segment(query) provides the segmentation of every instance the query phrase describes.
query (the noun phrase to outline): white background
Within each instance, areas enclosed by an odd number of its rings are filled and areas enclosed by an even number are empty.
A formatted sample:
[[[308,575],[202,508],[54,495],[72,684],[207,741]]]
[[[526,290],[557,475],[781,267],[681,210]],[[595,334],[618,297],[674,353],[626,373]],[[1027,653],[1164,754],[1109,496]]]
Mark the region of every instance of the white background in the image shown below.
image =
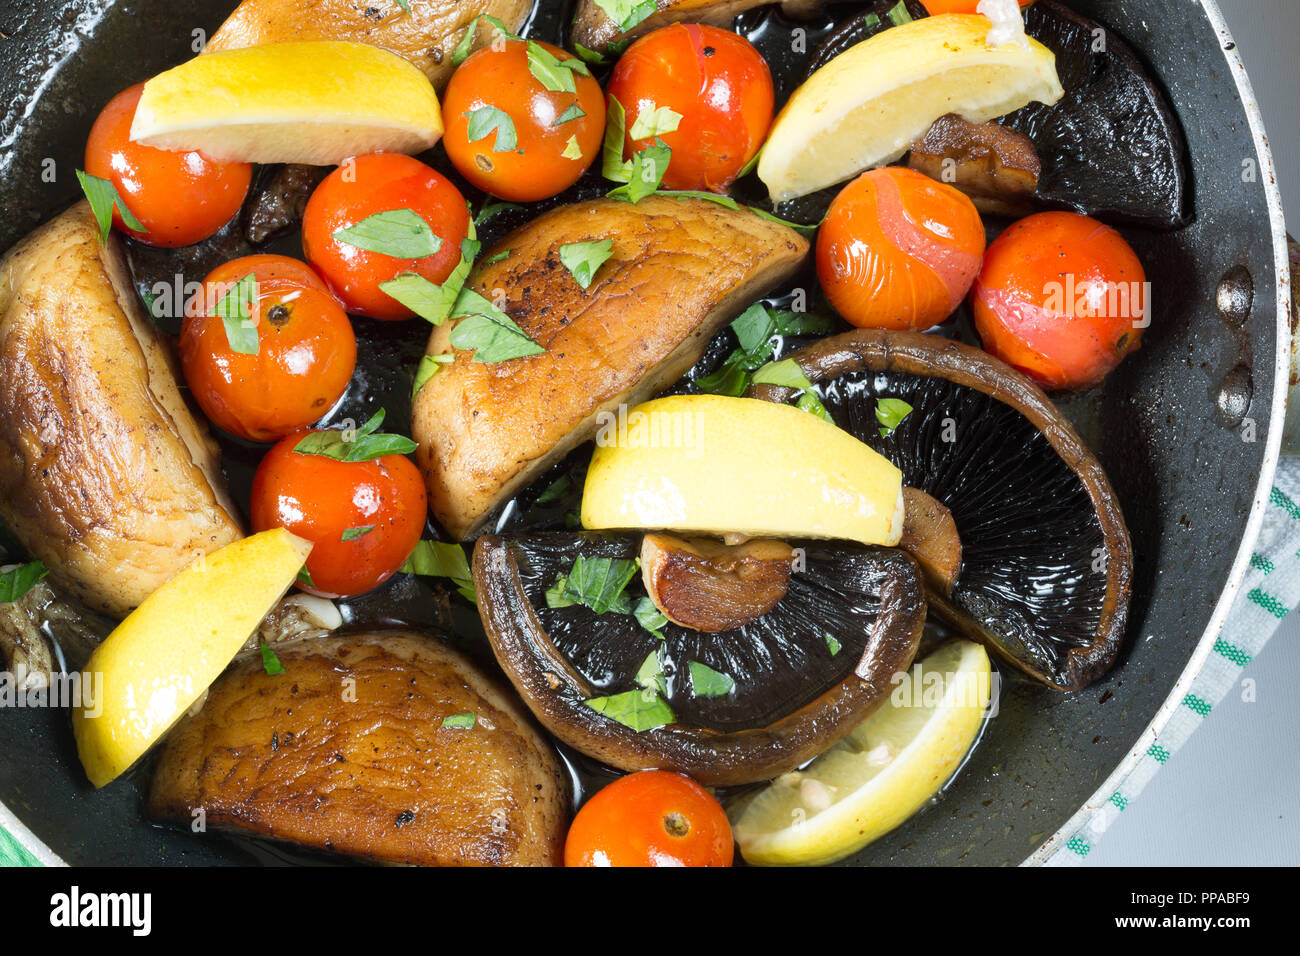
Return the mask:
[[[1189,741],[1156,776],[1138,800],[1128,807],[1086,859],[1086,865],[1109,866],[1300,865],[1300,612],[1293,612],[1260,656],[1246,668],[1243,676],[1255,682],[1255,702],[1243,702],[1240,687],[1219,704]],[[1289,223],[1300,223],[1300,57],[1300,0],[1218,0],[1247,65],[1271,141]]]

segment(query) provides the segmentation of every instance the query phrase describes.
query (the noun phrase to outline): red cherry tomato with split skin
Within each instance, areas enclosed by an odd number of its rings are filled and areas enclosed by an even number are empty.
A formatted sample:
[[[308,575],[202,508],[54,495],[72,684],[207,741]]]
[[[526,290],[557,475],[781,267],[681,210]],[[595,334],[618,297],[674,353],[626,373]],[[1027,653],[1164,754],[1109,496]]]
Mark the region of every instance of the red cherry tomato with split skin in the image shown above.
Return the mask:
[[[400,154],[375,153],[356,158],[332,171],[312,193],[303,216],[302,243],[307,260],[326,282],[348,311],[383,320],[409,320],[415,314],[385,292],[379,285],[403,274],[412,272],[439,286],[460,263],[462,242],[467,237],[471,223],[465,199],[448,179],[416,159]],[[336,232],[356,225],[378,213],[408,209],[414,212],[427,223],[440,242],[437,252],[421,258],[404,258],[362,249],[334,237]]]
[[[1141,335],[1149,320],[1151,306],[1144,268],[1131,247],[1114,229],[1086,216],[1067,212],[1035,214],[1012,225],[991,244],[971,295],[976,327],[986,350],[1052,390],[1083,390],[1099,384],[1125,357],[1140,347]]]
[[[963,14],[975,14],[979,12],[977,8],[980,0],[920,0],[931,15],[936,15],[952,13]],[[1021,9],[1030,5],[1036,0],[1018,0]]]
[[[304,430],[288,436],[272,447],[259,465],[252,485],[251,520],[255,532],[280,526],[315,543],[306,565],[312,584],[302,589],[326,597],[354,596],[373,590],[398,571],[418,543],[426,522],[426,498],[423,480],[416,466],[404,456],[392,455],[365,462],[344,462],[293,450],[310,431]]]
[[[257,255],[234,260],[217,268],[205,279],[204,292],[188,303],[180,338],[180,358],[186,381],[201,409],[218,428],[250,441],[273,442],[318,420],[339,400],[349,384],[356,364],[356,340],[348,317],[320,278],[304,263],[279,255]],[[258,353],[246,354],[232,350],[222,317],[215,314],[219,301],[250,273],[255,279],[256,297],[250,314],[258,333]]]
[[[446,129],[443,141],[452,162],[463,176],[480,189],[513,203],[548,199],[574,184],[600,154],[605,125],[605,102],[599,83],[588,74],[571,70],[575,93],[550,91],[530,70],[528,42],[514,40],[477,50],[453,74],[442,103]],[[475,111],[492,107],[508,115],[516,137],[516,148],[497,150],[499,131],[495,128],[472,143],[469,139],[470,117]],[[579,58],[551,44],[532,41],[563,62],[574,62],[586,70]],[[576,106],[583,115],[557,122]]]
[[[638,867],[653,866],[732,866],[735,844],[727,816],[718,801],[697,783],[684,775],[650,769],[622,777],[596,793],[578,812],[566,838],[565,863],[569,867],[596,866]]]
[[[639,119],[646,113],[646,124],[663,113],[650,114],[650,110],[670,110],[681,117],[675,130],[658,133],[658,138],[673,151],[663,183],[665,189],[725,192],[762,147],[773,121],[774,91],[769,67],[757,49],[745,39],[728,30],[700,24],[673,24],[656,30],[635,41],[620,58],[609,81],[608,94],[619,101],[626,113],[625,160],[655,143],[655,135],[633,136]]]
[[[116,209],[113,223],[119,231],[151,246],[176,247],[197,243],[216,233],[239,212],[251,182],[252,164],[216,162],[197,152],[173,152],[143,145],[130,140],[130,130],[144,84],[136,84],[113,98],[98,116],[87,140],[84,170],[90,175],[110,181],[129,210],[148,231],[140,232],[128,229]]]
[[[943,322],[959,307],[979,271],[985,247],[985,229],[972,200],[956,189],[906,168],[887,167],[869,171],[845,187],[833,202],[817,237],[817,274],[830,301],[845,319],[857,327],[923,331]]]

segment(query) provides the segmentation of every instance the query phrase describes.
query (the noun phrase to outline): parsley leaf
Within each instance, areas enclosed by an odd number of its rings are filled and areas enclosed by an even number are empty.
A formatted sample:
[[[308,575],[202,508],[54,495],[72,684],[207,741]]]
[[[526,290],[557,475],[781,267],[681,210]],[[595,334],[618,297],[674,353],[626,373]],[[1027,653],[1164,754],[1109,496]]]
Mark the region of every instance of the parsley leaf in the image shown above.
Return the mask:
[[[9,603],[19,601],[38,583],[48,575],[48,568],[39,560],[19,566],[0,574],[0,603]]]
[[[657,192],[670,163],[672,152],[661,140],[656,139],[655,145],[639,151],[634,155],[632,173],[626,189],[628,199],[634,204],[644,198]]]
[[[832,656],[837,656],[841,649],[841,644],[837,639],[828,633],[824,635],[825,642],[829,651]]]
[[[238,280],[232,288],[227,291],[215,305],[212,314],[222,319],[227,341],[232,351],[240,354],[255,355],[259,353],[259,336],[257,326],[252,317],[252,309],[258,295],[255,274],[249,273]]]
[[[126,205],[112,182],[88,174],[81,170],[77,170],[76,174],[82,189],[90,205],[100,231],[101,243],[106,242],[113,223],[113,213],[115,207],[127,228],[139,232],[148,231]]]
[[[474,218],[473,222],[476,227],[481,226],[500,213],[510,210],[525,208],[519,204],[501,201],[496,201],[489,199]]]
[[[465,33],[454,49],[451,60],[453,66],[459,66],[471,53],[480,28],[481,22],[486,20],[504,39],[519,39],[516,35],[511,33],[500,18],[487,14],[478,14],[467,28]]]
[[[341,539],[344,543],[358,540],[375,530],[375,525],[369,526],[358,526],[347,528],[342,532]]]
[[[351,226],[336,231],[332,236],[335,240],[362,250],[405,259],[420,259],[437,253],[441,249],[442,241],[423,218],[412,210],[403,208],[376,213]]]
[[[305,565],[299,571],[296,577],[297,582],[301,585],[313,588],[315,587],[313,579]]]
[[[635,690],[611,696],[594,698],[583,701],[587,706],[599,713],[639,733],[647,731],[673,723],[676,719],[672,710],[659,694],[644,690]]]
[[[262,660],[265,673],[272,676],[282,675],[286,672],[284,667],[273,650],[264,640],[260,642]]]
[[[449,715],[443,718],[439,727],[454,729],[464,729],[473,728],[477,722],[477,717],[475,713],[471,712]]]
[[[463,546],[457,543],[421,540],[399,570],[403,573],[429,577],[440,577],[449,579],[460,594],[472,603],[478,603],[469,564]]]
[[[455,349],[474,350],[473,361],[483,363],[496,363],[543,353],[544,349],[530,338],[510,317],[493,303],[471,289],[464,289],[456,305],[457,317],[464,316],[452,331],[449,342]]]
[[[661,654],[663,650],[662,646],[648,654],[639,668],[634,678],[636,684],[645,690],[667,696],[667,682]]]
[[[407,272],[379,284],[381,290],[435,326],[440,326],[452,312],[481,247],[477,239],[467,238],[462,241],[460,262],[444,282],[439,286],[416,273]]]
[[[834,421],[815,392],[811,383],[802,369],[792,358],[766,364],[753,375],[753,384],[768,384],[802,390],[804,394],[798,400],[797,407],[833,424]]]
[[[424,386],[444,365],[448,365],[454,362],[454,354],[442,354],[430,355],[426,354],[421,358],[414,377],[412,395],[412,401]]]
[[[587,115],[580,105],[575,101],[559,115],[552,124],[552,128],[560,126],[564,124],[584,117]]]
[[[626,115],[624,107],[614,95],[607,95],[607,121],[602,154],[602,176],[615,182],[627,183],[631,180],[633,169],[632,160],[623,160],[626,135]]]
[[[913,19],[907,9],[905,0],[900,0],[897,4],[887,12],[887,17],[897,26],[901,26],[912,21]]]
[[[641,627],[653,635],[661,641],[665,639],[662,629],[670,622],[654,603],[652,599],[647,596],[641,598],[633,609],[633,613]]]
[[[578,161],[583,159],[583,155],[581,147],[577,139],[576,135],[571,135],[567,141],[565,148],[561,154],[562,158]]]
[[[409,5],[409,0],[396,0],[397,5],[406,13],[409,14],[411,13],[411,9]]]
[[[595,0],[596,5],[612,20],[617,24],[620,32],[626,32],[642,22],[654,13],[657,8],[655,0]]]
[[[495,131],[496,135],[493,147],[493,152],[507,152],[515,150],[518,145],[517,131],[512,118],[502,110],[491,106],[483,106],[462,115],[469,117],[467,140],[471,143],[477,142],[487,137]]]
[[[555,503],[567,495],[573,483],[568,475],[563,475],[544,490],[542,494],[536,499],[535,504],[544,505]]]
[[[678,128],[683,115],[667,107],[657,107],[651,104],[640,109],[630,129],[630,135],[633,140],[657,138],[666,133],[675,132]]]
[[[579,555],[568,575],[561,575],[554,586],[545,593],[548,607],[556,608],[583,605],[599,615],[612,611],[621,614],[631,613],[630,601],[624,591],[638,569],[639,561],[633,559],[591,558]]]
[[[578,58],[561,58],[536,42],[529,39],[527,43],[527,59],[530,73],[549,91],[554,92],[576,93],[576,85],[575,74],[589,77],[591,73],[587,66]]]
[[[605,55],[595,50],[590,49],[580,43],[574,42],[574,52],[585,62],[594,66],[599,66],[606,65],[609,61]]]
[[[914,409],[911,405],[899,399],[889,398],[884,398],[876,400],[875,415],[878,423],[882,426],[879,431],[880,437],[889,437],[900,426],[902,422]]]
[[[798,335],[815,334],[831,330],[832,322],[824,316],[786,311],[775,311],[762,303],[756,303],[731,323],[731,327],[741,346],[732,352],[715,372],[695,380],[695,385],[706,393],[734,396],[742,395],[750,382],[752,373],[770,361],[774,351],[773,335]]]
[[[561,262],[571,273],[583,290],[589,289],[598,270],[612,255],[612,239],[580,242],[560,246],[558,251]]]
[[[386,414],[382,408],[349,439],[348,430],[332,429],[310,432],[295,445],[294,451],[301,454],[321,456],[344,462],[363,462],[390,455],[403,455],[413,453],[419,445],[405,436],[378,433]]]
[[[722,673],[696,661],[690,661],[689,668],[692,690],[695,697],[700,698],[715,698],[727,696],[735,689],[735,681],[728,674]]]

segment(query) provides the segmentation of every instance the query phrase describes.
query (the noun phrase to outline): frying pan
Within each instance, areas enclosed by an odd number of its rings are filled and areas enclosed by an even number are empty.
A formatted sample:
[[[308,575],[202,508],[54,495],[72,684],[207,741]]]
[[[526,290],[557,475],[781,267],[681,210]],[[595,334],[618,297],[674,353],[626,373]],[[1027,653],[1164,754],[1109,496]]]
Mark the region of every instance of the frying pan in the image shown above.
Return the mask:
[[[1122,658],[1110,676],[1086,691],[1065,695],[1018,679],[1004,683],[1000,709],[966,766],[933,806],[853,859],[858,864],[1011,864],[1040,861],[1105,799],[1175,710],[1208,654],[1237,592],[1259,530],[1279,451],[1290,366],[1290,290],[1281,202],[1258,109],[1240,57],[1213,0],[1066,0],[1073,8],[1112,27],[1133,45],[1167,90],[1189,144],[1193,222],[1174,234],[1125,229],[1154,282],[1155,315],[1142,349],[1098,390],[1060,402],[1109,473],[1131,527],[1136,561],[1130,630]],[[0,18],[0,100],[7,105],[0,131],[0,246],[5,248],[79,196],[74,170],[81,165],[85,136],[99,108],[117,91],[194,55],[195,30],[213,31],[234,6],[233,0],[198,0],[181,15],[171,0],[9,0]],[[259,851],[244,844],[154,827],[142,817],[138,787],[124,782],[96,794],[79,771],[65,716],[55,710],[10,710],[0,713],[0,819],[44,862],[82,864],[211,864],[252,862]],[[533,26],[539,36],[558,29],[569,8],[559,0],[543,0]]]

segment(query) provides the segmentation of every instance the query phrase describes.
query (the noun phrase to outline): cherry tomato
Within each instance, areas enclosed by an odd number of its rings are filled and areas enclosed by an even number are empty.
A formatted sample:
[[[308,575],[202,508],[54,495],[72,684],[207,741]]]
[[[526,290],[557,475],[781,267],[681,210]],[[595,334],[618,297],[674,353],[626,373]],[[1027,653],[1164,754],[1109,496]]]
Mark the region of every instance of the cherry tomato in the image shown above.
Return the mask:
[[[218,428],[250,441],[272,442],[319,420],[345,392],[354,371],[357,353],[355,336],[346,314],[321,280],[305,264],[281,255],[257,255],[234,260],[217,268],[205,279],[204,292],[188,304],[180,338],[180,356],[185,379],[201,409]],[[255,295],[249,312],[258,336],[256,354],[237,353],[231,346],[222,318],[216,314],[218,304],[250,273],[255,279]]]
[[[139,83],[113,97],[93,124],[85,150],[85,172],[111,182],[130,211],[148,231],[142,232],[128,229],[116,209],[113,223],[118,230],[151,246],[176,247],[194,244],[215,234],[240,210],[252,179],[251,163],[221,163],[210,159],[199,152],[173,152],[143,145],[130,140],[130,130],[144,85]]]
[[[979,12],[977,8],[980,0],[920,0],[931,15],[937,15],[950,13],[965,14],[975,14]],[[1035,0],[1018,0],[1020,7],[1023,8],[1033,3]]]
[[[599,155],[605,126],[605,106],[601,88],[581,61],[559,47],[536,41],[511,40],[475,51],[453,74],[442,104],[447,129],[443,140],[452,163],[463,176],[480,189],[512,202],[530,202],[552,197],[575,183]],[[530,71],[530,50],[534,47],[565,63],[577,64],[575,69],[559,68],[572,78],[576,93],[552,91]],[[485,111],[496,110],[507,116],[471,142],[469,130],[472,118],[495,115]]]
[[[817,270],[828,298],[844,318],[857,327],[923,331],[946,320],[962,302],[980,268],[986,240],[982,220],[970,199],[958,190],[907,168],[889,167],[866,172],[843,189],[832,204],[817,240]]]
[[[1035,214],[1012,225],[990,246],[972,294],[975,323],[985,349],[1049,389],[1084,390],[1097,384],[1127,356],[1140,347],[1142,331],[1149,323],[1150,301],[1144,268],[1131,247],[1114,229],[1086,216],[1068,212]]]
[[[649,770],[622,777],[595,794],[578,812],[568,832],[565,850],[565,866],[609,866],[632,867],[657,866],[731,866],[735,845],[726,813],[714,797],[690,778],[673,772]]]
[[[725,191],[762,147],[773,120],[774,90],[769,67],[757,49],[745,39],[727,30],[700,24],[673,24],[656,30],[635,41],[617,62],[607,90],[626,110],[625,159],[654,144],[656,136],[673,151],[663,184],[667,189]]]
[[[443,283],[461,260],[461,243],[468,234],[471,223],[464,197],[447,178],[414,158],[399,154],[375,153],[358,157],[337,168],[316,187],[305,208],[301,241],[309,264],[323,277],[348,311],[384,320],[409,319],[415,314],[380,288],[381,284],[406,273],[414,273],[437,285]],[[362,249],[334,236],[338,231],[352,227],[377,214],[409,209],[426,222],[440,243],[436,252],[422,257],[404,257]]]
[[[417,545],[426,521],[426,496],[422,477],[414,464],[402,455],[391,455],[364,462],[345,462],[293,450],[312,431],[302,430],[284,438],[270,449],[256,471],[252,487],[251,519],[255,532],[280,526],[315,543],[306,565],[311,584],[302,589],[326,597],[356,596],[378,587],[398,570]]]

